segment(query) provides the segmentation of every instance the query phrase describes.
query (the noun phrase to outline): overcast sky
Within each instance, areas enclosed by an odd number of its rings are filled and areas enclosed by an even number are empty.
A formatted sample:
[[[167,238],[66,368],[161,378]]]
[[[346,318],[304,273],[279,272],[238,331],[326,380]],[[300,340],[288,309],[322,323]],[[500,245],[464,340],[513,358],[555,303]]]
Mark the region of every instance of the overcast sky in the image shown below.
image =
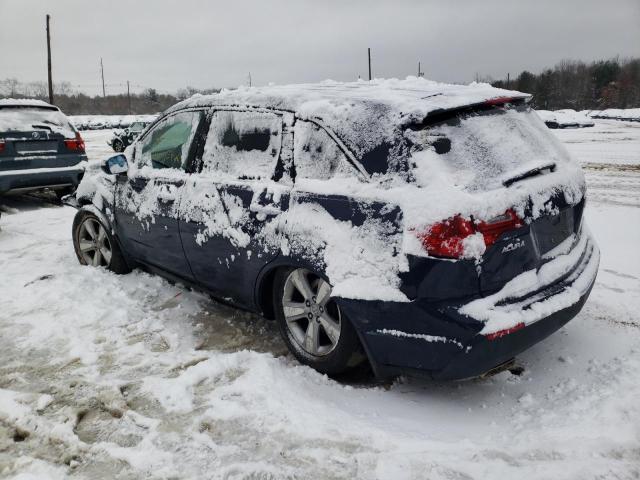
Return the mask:
[[[245,85],[250,71],[254,84],[308,82],[326,79],[345,80],[367,77],[366,48],[372,47],[373,74],[377,77],[403,77],[416,73],[419,59],[428,78],[442,81],[469,82],[477,75],[498,78],[527,69],[535,72],[568,58],[590,61],[615,56],[640,56],[640,0],[394,0],[228,0],[224,1],[188,0],[0,0],[0,79],[12,76],[24,81],[46,80],[45,13],[52,15],[52,49],[54,82],[64,80],[91,94],[99,91],[101,56],[103,60],[108,94],[123,91],[126,80],[136,85],[172,92],[189,84],[198,88]]]

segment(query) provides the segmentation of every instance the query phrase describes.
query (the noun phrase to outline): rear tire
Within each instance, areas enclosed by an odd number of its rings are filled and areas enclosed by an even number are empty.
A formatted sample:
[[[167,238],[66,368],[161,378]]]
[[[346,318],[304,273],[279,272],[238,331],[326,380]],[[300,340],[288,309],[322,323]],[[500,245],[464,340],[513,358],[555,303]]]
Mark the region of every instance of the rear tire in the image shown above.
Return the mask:
[[[302,363],[311,367],[323,374],[336,375],[356,366],[364,360],[359,340],[354,328],[331,296],[331,286],[324,278],[308,270],[300,268],[281,269],[276,274],[274,284],[274,308],[281,335],[290,352]]]
[[[127,264],[117,242],[111,233],[109,227],[103,224],[101,220],[94,214],[85,210],[81,210],[76,215],[74,219],[72,230],[74,248],[77,258],[82,265],[86,265],[98,267],[104,267],[117,274],[124,274],[128,273],[132,270]]]

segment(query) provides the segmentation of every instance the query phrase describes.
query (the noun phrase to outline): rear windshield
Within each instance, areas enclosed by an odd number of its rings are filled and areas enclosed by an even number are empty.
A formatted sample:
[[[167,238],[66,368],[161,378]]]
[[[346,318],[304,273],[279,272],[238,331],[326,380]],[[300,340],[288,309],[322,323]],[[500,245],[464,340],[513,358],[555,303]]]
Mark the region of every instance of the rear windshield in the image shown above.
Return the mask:
[[[569,157],[565,149],[551,134],[535,112],[525,105],[506,105],[455,114],[441,121],[418,130],[408,130],[405,134],[411,145],[413,155],[411,165],[418,183],[426,184],[432,182],[434,173],[445,176],[456,185],[470,191],[487,190],[499,187],[514,177],[528,170],[546,168],[553,170],[558,163],[568,161]]]
[[[0,108],[0,132],[27,132],[37,130],[42,130],[60,134],[68,138],[75,137],[75,132],[74,128],[64,114],[57,110],[19,107],[15,108],[11,107]]]

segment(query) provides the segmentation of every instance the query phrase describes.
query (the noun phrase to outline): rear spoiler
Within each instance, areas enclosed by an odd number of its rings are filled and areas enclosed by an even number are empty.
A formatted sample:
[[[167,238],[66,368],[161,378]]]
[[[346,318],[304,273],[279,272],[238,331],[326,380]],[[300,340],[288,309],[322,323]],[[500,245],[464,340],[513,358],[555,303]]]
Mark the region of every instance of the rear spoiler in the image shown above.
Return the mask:
[[[528,104],[531,100],[533,96],[524,94],[520,96],[507,96],[497,97],[470,104],[462,107],[457,107],[449,109],[440,109],[430,112],[424,119],[422,123],[414,126],[409,126],[409,128],[416,129],[420,129],[449,119],[460,114],[489,110],[495,107],[507,104],[522,105]]]
[[[50,105],[49,106],[45,105],[40,105],[18,104],[0,104],[0,109],[32,109],[43,110],[60,111],[58,107]]]

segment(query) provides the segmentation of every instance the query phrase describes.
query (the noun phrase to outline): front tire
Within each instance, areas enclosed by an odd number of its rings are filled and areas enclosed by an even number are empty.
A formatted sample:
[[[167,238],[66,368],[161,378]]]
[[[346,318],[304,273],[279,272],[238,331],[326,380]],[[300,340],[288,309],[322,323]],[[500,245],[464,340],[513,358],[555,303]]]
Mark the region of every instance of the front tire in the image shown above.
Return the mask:
[[[333,375],[341,373],[359,364],[364,358],[357,335],[353,327],[331,295],[331,286],[325,279],[303,268],[281,269],[275,276],[274,300],[275,312],[281,335],[290,351],[300,362],[313,368],[321,373]]]
[[[120,153],[124,151],[125,149],[124,143],[120,140],[118,139],[113,141],[112,147],[115,152]]]
[[[81,264],[97,267],[104,267],[118,274],[125,274],[131,271],[124,258],[117,242],[106,225],[93,213],[86,211],[81,211],[76,214],[73,224],[72,235],[73,233],[73,242],[76,255]]]

